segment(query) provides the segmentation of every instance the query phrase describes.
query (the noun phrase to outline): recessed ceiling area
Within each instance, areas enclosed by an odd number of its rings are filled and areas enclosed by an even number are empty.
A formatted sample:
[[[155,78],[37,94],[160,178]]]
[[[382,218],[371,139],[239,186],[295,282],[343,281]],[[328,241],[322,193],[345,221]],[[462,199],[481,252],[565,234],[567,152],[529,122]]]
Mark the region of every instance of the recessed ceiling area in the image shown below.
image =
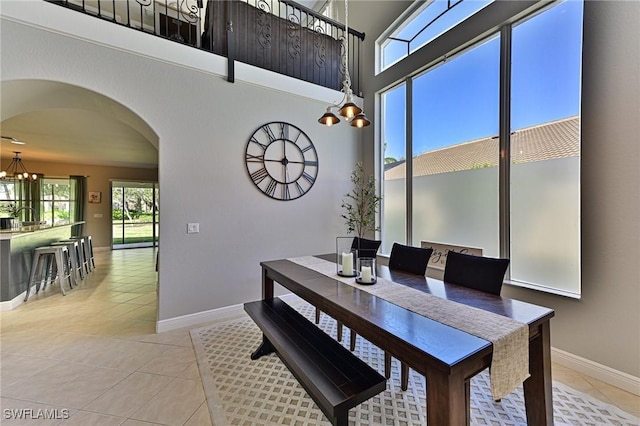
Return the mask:
[[[155,168],[158,164],[158,138],[154,131],[137,115],[123,105],[96,92],[63,83],[38,80],[22,80],[1,82],[1,117],[0,126],[2,135],[14,138],[26,144],[17,146],[9,140],[2,139],[0,149],[3,164],[14,156],[13,151],[20,151],[22,157],[28,160],[125,167]]]

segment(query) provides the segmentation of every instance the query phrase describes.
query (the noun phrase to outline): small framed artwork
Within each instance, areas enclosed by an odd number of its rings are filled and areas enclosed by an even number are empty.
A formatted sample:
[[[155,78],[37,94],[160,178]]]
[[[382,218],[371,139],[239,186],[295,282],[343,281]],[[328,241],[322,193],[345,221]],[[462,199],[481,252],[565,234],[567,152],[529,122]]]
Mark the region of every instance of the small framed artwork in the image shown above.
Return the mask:
[[[91,203],[101,203],[101,192],[95,191],[90,191],[89,193],[88,202]]]

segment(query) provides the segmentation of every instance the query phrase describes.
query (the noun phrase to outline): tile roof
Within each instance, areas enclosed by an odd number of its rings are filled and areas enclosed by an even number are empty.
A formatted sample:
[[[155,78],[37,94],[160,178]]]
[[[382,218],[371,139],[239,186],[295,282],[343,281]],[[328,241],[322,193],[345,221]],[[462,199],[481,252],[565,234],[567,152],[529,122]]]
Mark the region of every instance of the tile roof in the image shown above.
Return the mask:
[[[580,156],[580,145],[579,116],[575,116],[519,130],[511,134],[513,163],[524,163],[559,158]],[[498,136],[466,142],[424,153],[414,157],[413,166],[413,176],[428,175],[480,168],[497,166],[499,153],[498,149],[499,143]],[[405,161],[399,161],[385,167],[385,180],[405,178]]]

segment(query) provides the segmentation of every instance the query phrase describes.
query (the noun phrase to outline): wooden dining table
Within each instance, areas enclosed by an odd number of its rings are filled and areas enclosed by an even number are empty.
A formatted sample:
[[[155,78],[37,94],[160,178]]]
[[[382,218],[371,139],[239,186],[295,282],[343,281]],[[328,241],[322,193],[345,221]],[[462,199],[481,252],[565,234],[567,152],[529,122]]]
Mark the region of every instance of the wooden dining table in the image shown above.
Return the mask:
[[[356,287],[286,259],[262,262],[262,299],[274,298],[274,281],[351,329],[361,336],[426,377],[427,421],[429,425],[444,426],[468,425],[470,421],[470,379],[491,365],[493,346],[491,342],[406,309]],[[529,377],[523,383],[527,424],[538,426],[553,425],[552,387],[550,345],[550,320],[555,314],[551,309],[504,297],[496,296],[426,277],[390,270],[385,266],[377,265],[378,277],[445,299],[504,316],[529,325]],[[335,253],[316,256],[326,260],[335,261]]]

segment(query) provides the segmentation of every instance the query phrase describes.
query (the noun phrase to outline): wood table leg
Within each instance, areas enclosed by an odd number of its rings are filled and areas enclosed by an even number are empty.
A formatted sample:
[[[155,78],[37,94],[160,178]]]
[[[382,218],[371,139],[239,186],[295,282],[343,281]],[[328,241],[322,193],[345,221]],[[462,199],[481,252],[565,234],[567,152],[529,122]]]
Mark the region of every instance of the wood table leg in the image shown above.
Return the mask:
[[[389,379],[391,375],[391,365],[392,359],[391,355],[387,352],[385,350],[384,361],[384,370],[385,378]]]
[[[401,362],[401,390],[405,391],[408,389],[409,371],[409,367],[403,362]]]
[[[265,268],[262,268],[262,299],[265,300],[272,299],[274,296],[274,280],[267,276],[267,272]]]
[[[434,371],[427,375],[427,424],[431,426],[468,426],[470,423],[470,381],[466,380],[460,375],[447,375],[446,373],[438,371]]]
[[[531,376],[524,382],[524,394],[527,419],[527,423],[531,425],[550,426],[554,424],[553,419],[552,385],[551,368],[550,339],[550,325],[548,320],[539,326],[539,334],[534,339],[530,340],[529,353],[530,372]]]

